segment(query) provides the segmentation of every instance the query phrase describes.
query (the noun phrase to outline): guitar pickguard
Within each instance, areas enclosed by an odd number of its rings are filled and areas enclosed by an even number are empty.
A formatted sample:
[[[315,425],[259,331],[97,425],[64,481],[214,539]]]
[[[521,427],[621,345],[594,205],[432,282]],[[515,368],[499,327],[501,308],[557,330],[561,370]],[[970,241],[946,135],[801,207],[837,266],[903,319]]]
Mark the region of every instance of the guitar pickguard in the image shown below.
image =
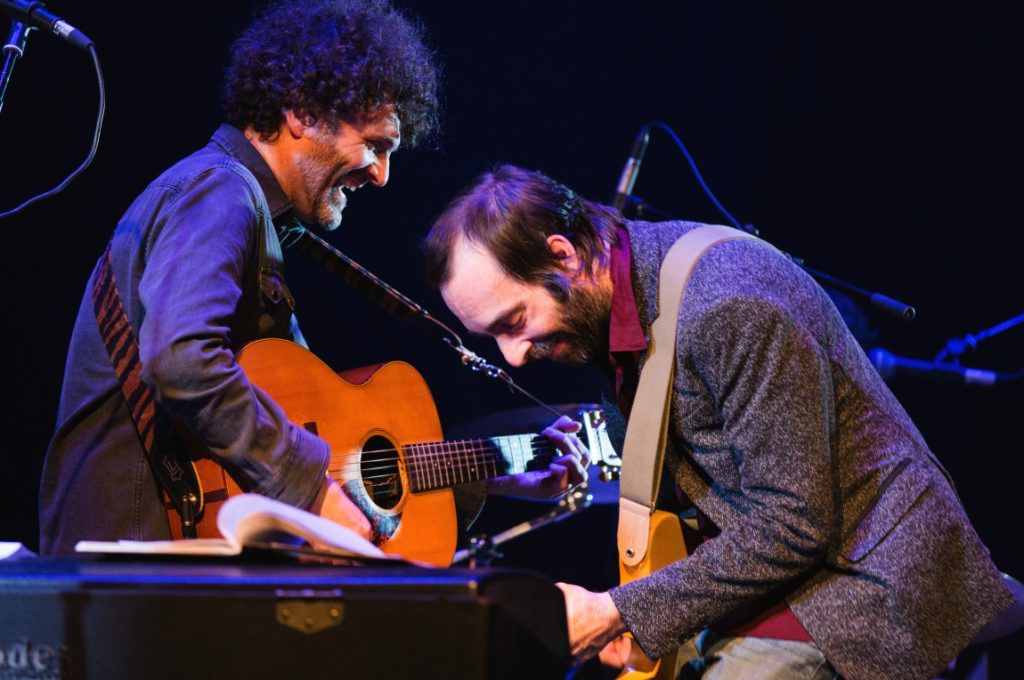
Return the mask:
[[[376,535],[384,539],[389,539],[394,536],[401,521],[401,512],[390,514],[383,513],[371,500],[361,480],[356,479],[342,483],[342,488],[346,494],[364,514],[369,520]]]

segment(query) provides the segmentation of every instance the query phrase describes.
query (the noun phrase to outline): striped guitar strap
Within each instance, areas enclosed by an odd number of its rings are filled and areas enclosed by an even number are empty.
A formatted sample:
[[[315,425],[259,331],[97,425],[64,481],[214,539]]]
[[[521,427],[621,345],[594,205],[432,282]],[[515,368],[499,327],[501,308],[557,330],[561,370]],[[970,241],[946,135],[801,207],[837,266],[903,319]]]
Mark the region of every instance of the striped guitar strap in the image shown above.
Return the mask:
[[[95,276],[92,291],[93,307],[99,330],[148,462],[164,494],[170,498],[170,504],[166,503],[169,523],[173,526],[175,511],[181,522],[181,535],[185,538],[196,538],[195,520],[200,511],[199,485],[194,467],[189,463],[183,465],[165,441],[172,428],[169,417],[157,404],[153,390],[142,380],[139,345],[123,307],[112,269],[111,246],[108,245]]]

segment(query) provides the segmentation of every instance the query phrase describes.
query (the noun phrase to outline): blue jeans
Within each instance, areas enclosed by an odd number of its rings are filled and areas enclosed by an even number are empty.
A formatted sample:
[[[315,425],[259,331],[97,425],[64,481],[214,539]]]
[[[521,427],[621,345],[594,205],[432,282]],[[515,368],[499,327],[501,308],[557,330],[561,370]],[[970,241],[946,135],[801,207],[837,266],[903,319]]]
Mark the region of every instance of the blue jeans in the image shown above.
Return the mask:
[[[677,680],[814,680],[827,680],[841,678],[814,643],[749,637],[721,636],[709,630],[705,630],[681,646],[677,659],[676,670]]]

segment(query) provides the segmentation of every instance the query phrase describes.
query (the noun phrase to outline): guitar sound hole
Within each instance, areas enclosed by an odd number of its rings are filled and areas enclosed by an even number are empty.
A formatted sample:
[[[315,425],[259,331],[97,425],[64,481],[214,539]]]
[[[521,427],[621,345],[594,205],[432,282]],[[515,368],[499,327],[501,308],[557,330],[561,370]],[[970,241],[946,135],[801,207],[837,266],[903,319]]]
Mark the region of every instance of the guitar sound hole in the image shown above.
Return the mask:
[[[361,456],[360,471],[365,490],[374,504],[383,509],[390,509],[395,507],[401,499],[403,492],[399,464],[399,457],[395,445],[384,436],[372,436],[365,444]]]

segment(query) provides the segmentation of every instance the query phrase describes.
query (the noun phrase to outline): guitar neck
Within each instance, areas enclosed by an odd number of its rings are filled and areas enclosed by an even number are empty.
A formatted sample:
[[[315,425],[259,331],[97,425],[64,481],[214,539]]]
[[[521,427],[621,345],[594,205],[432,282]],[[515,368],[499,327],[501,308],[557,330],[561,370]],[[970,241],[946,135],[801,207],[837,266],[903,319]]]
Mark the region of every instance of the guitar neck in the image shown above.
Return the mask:
[[[534,469],[543,469],[556,457],[557,449],[542,437],[528,434],[446,442],[438,442],[407,445],[403,447],[406,473],[411,491],[418,492],[450,487],[460,484],[520,473]]]

